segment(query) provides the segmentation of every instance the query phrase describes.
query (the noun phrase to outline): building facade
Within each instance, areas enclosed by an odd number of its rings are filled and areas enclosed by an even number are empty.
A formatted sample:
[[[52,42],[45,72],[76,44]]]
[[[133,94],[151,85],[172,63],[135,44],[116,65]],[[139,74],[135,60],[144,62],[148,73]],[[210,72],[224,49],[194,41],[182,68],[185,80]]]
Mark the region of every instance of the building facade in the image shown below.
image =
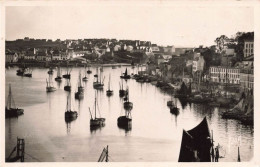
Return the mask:
[[[245,41],[244,44],[244,56],[245,58],[250,56],[254,54],[254,41],[252,40],[250,41]]]
[[[254,86],[254,74],[253,69],[242,69],[240,73],[240,86],[242,90],[253,90]]]
[[[236,84],[240,84],[240,69],[238,68],[229,68],[221,66],[217,67],[213,67],[215,66],[211,67],[210,66],[209,72],[210,80],[211,82],[222,83]]]

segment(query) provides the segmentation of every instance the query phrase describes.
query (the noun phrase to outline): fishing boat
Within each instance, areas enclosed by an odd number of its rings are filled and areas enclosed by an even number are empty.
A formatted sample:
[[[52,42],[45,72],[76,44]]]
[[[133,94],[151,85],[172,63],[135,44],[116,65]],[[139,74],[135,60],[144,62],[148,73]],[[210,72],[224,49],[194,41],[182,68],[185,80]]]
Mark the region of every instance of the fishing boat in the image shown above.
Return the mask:
[[[94,89],[103,89],[104,83],[103,85],[104,79],[103,77],[103,81],[101,81],[102,73],[101,71],[99,76],[98,73],[98,67],[97,69],[97,75],[96,73],[97,76],[95,77],[96,79],[97,80],[93,82],[93,85]]]
[[[123,81],[122,83],[122,87],[119,82],[120,91],[119,89],[119,95],[120,97],[124,97],[126,93],[126,90],[123,89]]]
[[[91,74],[92,72],[90,69],[89,65],[88,67],[87,74]]]
[[[55,81],[59,81],[58,82],[62,81],[61,72],[61,70],[59,66],[57,72],[57,78],[56,76]]]
[[[124,109],[127,110],[132,110],[133,106],[133,103],[129,101],[129,90],[127,87],[126,92],[124,99],[125,103],[124,101]]]
[[[82,86],[81,77],[81,72],[79,75],[78,88],[78,92],[75,93],[75,97],[76,99],[80,99],[84,98],[84,87]]]
[[[85,68],[84,72],[85,70],[85,75],[82,79],[83,81],[87,81],[88,79],[86,75],[87,74],[86,70],[86,66]]]
[[[109,75],[108,89],[106,92],[107,96],[109,96],[113,95],[113,90],[110,89],[110,77],[112,76]]]
[[[175,115],[178,115],[179,113],[179,108],[177,107],[177,103],[175,98],[175,103],[173,103],[170,107],[169,105],[170,109],[170,112]]]
[[[126,129],[131,129],[132,125],[132,121],[131,114],[129,110],[127,110],[126,109],[125,114],[126,115],[118,117],[117,122],[118,127]]]
[[[53,73],[53,69],[54,68],[50,67],[47,73],[52,75]]]
[[[100,67],[100,72],[103,72],[103,66]]]
[[[49,80],[46,79],[47,87],[46,85],[46,90],[47,92],[51,92],[56,91],[56,89],[53,85],[52,79],[52,75],[49,74]]]
[[[124,74],[123,72],[123,75],[120,76],[120,78],[125,79],[130,79],[130,76],[127,72],[127,67]]]
[[[67,91],[71,91],[71,88],[70,79],[67,79],[66,81],[66,85],[64,86],[64,90]]]
[[[92,128],[101,127],[105,125],[105,118],[101,118],[100,116],[99,119],[96,115],[96,111],[98,103],[97,101],[96,94],[95,92],[95,96],[94,111],[94,118],[93,118],[90,108],[89,109],[90,114],[91,118],[90,121],[90,128]]]
[[[28,77],[32,77],[32,70],[31,70],[28,68],[27,68],[24,73],[23,76]]]
[[[194,128],[188,131],[184,130],[183,131],[182,139],[179,157],[178,162],[211,162],[211,157],[210,150],[212,149],[213,145],[213,138],[211,141],[211,138],[207,121],[206,116],[201,123]]]
[[[70,79],[71,76],[70,73],[72,69],[69,70],[68,66],[67,69],[66,74],[63,75],[63,78]]]
[[[9,93],[6,106],[5,111],[5,117],[7,118],[14,117],[18,117],[20,115],[24,114],[24,110],[16,107],[12,94],[11,87],[10,83],[9,86]]]
[[[77,111],[72,111],[71,106],[71,93],[69,93],[67,97],[67,102],[65,114],[65,121],[68,122],[75,120],[78,116],[78,115]]]
[[[116,69],[118,67],[116,65],[112,65],[112,69]]]
[[[16,74],[19,76],[24,76],[25,71],[28,69],[24,64],[23,67],[19,67],[19,69],[18,69]]]

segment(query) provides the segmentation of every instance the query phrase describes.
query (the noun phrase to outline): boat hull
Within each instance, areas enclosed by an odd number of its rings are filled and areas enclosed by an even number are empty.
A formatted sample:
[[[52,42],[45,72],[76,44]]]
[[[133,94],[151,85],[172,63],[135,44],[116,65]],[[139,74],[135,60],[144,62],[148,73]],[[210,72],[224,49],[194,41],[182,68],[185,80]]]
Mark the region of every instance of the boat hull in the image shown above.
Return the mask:
[[[83,81],[87,81],[89,79],[87,77],[83,77],[82,79]]]
[[[17,117],[24,114],[24,110],[22,109],[17,108],[13,108],[7,109],[6,107],[5,112],[5,117],[8,118],[13,117]]]
[[[64,86],[64,90],[67,91],[71,91],[71,86]]]
[[[129,110],[131,110],[133,107],[133,103],[131,102],[124,102],[124,109]]]
[[[32,74],[24,74],[25,77],[32,77]]]
[[[113,91],[111,90],[107,90],[106,92],[107,96],[109,96],[113,95]]]
[[[75,98],[78,99],[83,99],[84,97],[84,96],[83,92],[76,92],[75,94]]]
[[[55,80],[56,81],[60,82],[61,80],[62,82],[62,78],[60,77],[56,77]]]
[[[52,92],[56,91],[56,88],[54,87],[46,87],[46,91],[48,92]]]
[[[131,127],[132,123],[132,119],[130,118],[125,117],[127,116],[120,116],[117,120],[117,125],[120,127],[127,128]]]
[[[171,107],[170,110],[171,113],[175,115],[178,115],[179,113],[179,108],[175,107]]]
[[[104,84],[98,83],[93,83],[94,90],[95,89],[103,89]]]
[[[130,75],[125,75],[127,76],[120,76],[121,79],[130,79],[131,78]]]
[[[70,79],[70,74],[66,74],[62,76],[64,77],[62,78]]]
[[[65,121],[68,122],[75,120],[78,116],[78,113],[75,111],[66,111],[65,114]]]
[[[90,127],[101,127],[105,125],[105,118],[97,118],[95,119],[91,119],[90,122]]]
[[[93,72],[88,70],[87,73],[87,74],[91,74]]]
[[[119,90],[119,96],[121,97],[125,96],[126,92],[125,90]]]

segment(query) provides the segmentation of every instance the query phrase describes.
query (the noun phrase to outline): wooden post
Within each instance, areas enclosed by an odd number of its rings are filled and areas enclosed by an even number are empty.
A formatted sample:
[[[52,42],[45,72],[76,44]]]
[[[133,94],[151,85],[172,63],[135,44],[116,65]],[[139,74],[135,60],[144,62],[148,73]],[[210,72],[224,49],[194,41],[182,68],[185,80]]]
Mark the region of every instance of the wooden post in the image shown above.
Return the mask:
[[[24,154],[25,144],[24,139],[21,139],[17,138],[17,157],[20,158],[21,162],[24,162]]]
[[[108,146],[107,144],[107,148],[106,151],[107,149],[106,156],[106,162],[108,162]]]

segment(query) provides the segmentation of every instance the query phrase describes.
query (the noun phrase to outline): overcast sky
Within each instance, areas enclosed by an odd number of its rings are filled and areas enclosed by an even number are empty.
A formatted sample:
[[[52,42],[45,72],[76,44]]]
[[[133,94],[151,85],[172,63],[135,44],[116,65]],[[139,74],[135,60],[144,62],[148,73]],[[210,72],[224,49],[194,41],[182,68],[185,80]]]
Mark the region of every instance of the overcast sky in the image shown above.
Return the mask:
[[[99,5],[91,6],[54,6],[6,7],[6,40],[13,40],[26,37],[36,38],[53,39],[61,38],[59,39],[107,38],[128,39],[148,40],[159,45],[169,45],[193,47],[201,45],[208,46],[213,45],[215,38],[223,34],[229,36],[234,34],[239,31],[253,31],[254,26],[253,8],[244,6],[238,7],[223,6],[219,7],[205,7],[191,6],[187,7],[181,6],[171,6],[159,5],[155,6],[149,5],[130,6],[114,5],[103,5],[101,0]]]

